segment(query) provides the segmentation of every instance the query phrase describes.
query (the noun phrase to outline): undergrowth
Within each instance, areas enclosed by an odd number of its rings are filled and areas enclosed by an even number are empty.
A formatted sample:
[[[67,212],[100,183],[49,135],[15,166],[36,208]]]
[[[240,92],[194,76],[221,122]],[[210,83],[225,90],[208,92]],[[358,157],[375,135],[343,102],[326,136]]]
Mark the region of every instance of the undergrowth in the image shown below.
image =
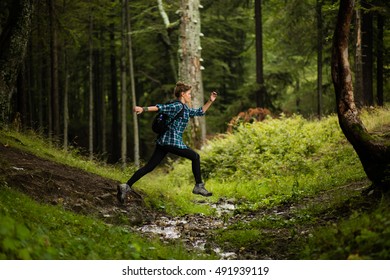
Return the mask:
[[[0,186],[0,259],[42,259],[83,260],[88,259],[92,260],[103,259],[107,260],[114,259],[184,259],[205,258],[205,256],[201,257],[195,253],[189,253],[181,244],[171,245],[162,244],[159,240],[151,240],[143,239],[125,227],[113,226],[108,225],[99,220],[69,212],[54,206],[39,204],[26,196],[10,188],[3,182]]]

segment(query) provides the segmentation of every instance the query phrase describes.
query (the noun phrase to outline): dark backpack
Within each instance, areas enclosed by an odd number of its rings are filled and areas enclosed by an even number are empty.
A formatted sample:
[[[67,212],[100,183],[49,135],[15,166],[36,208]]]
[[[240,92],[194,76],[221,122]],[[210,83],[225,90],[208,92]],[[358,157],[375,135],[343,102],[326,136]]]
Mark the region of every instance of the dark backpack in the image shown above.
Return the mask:
[[[170,125],[178,118],[183,116],[184,110],[184,105],[182,105],[182,109],[170,120],[168,115],[164,113],[157,113],[152,123],[152,130],[156,133],[160,135],[167,131],[168,130]],[[181,102],[179,101],[172,101],[165,104],[171,104],[175,102]]]

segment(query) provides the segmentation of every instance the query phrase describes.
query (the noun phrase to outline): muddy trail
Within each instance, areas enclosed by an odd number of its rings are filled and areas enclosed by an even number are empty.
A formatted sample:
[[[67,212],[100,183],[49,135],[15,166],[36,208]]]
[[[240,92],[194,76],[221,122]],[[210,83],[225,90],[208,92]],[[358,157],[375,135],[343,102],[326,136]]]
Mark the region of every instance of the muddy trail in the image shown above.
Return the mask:
[[[240,210],[241,205],[233,199],[222,198],[216,203],[211,204],[205,200],[197,203],[209,203],[209,206],[215,208],[215,216],[207,216],[199,214],[172,217],[161,211],[154,210],[146,207],[143,201],[144,194],[134,191],[130,192],[124,205],[119,204],[116,198],[116,186],[118,182],[68,166],[40,158],[33,155],[0,143],[0,172],[5,178],[9,186],[14,186],[40,203],[62,206],[66,210],[98,218],[109,224],[118,225],[124,225],[133,231],[150,238],[158,238],[164,243],[177,242],[182,242],[188,250],[198,250],[203,253],[210,254],[215,254],[221,259],[292,259],[296,258],[285,250],[287,245],[296,246],[294,242],[297,235],[302,239],[309,237],[316,226],[311,225],[299,226],[295,229],[275,228],[263,229],[270,241],[265,250],[258,244],[237,248],[228,243],[222,244],[215,242],[215,236],[219,230],[224,230],[238,223],[246,223],[266,217],[291,221],[299,209],[315,204],[326,203],[334,198],[332,192],[328,191],[323,193],[316,197],[306,198],[294,203],[288,203],[276,207],[263,209],[254,211]],[[346,217],[351,210],[340,208],[324,214],[317,226]],[[369,186],[369,181],[362,181],[344,187],[350,195],[360,195],[362,190]]]

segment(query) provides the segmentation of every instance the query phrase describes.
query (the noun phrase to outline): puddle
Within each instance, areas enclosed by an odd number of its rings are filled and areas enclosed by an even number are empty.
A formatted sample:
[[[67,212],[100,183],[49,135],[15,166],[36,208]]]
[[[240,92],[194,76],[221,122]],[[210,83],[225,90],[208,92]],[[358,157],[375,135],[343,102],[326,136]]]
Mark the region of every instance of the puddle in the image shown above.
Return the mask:
[[[228,201],[226,201],[219,203],[210,205],[212,208],[216,209],[216,212],[218,216],[220,216],[224,214],[233,212],[236,208],[236,206],[232,203]]]
[[[235,204],[231,201],[221,200],[216,203],[208,205],[216,210],[216,216],[206,216],[202,214],[190,215],[179,217],[170,217],[162,216],[158,217],[151,223],[138,228],[137,231],[153,236],[157,236],[164,241],[175,240],[180,239],[188,247],[200,250],[204,252],[208,250],[213,251],[222,259],[236,259],[237,255],[233,252],[224,252],[219,248],[210,248],[207,243],[208,235],[212,234],[212,231],[218,229],[226,227],[226,220],[221,218],[222,215],[226,215],[226,213],[232,213],[236,208]]]
[[[181,235],[179,231],[173,226],[165,227],[161,227],[154,225],[147,225],[140,228],[140,231],[144,233],[149,233],[156,234],[162,236],[166,239],[175,239],[180,238]]]

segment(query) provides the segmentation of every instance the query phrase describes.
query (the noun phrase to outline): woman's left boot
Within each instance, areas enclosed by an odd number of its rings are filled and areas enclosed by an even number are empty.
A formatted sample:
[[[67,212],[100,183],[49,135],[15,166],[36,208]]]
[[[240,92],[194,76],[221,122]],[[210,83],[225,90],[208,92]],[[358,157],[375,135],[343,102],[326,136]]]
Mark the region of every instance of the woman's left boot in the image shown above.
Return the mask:
[[[202,183],[198,183],[200,184],[196,184],[192,192],[195,194],[197,194],[208,197],[208,196],[212,196],[212,193],[206,190],[204,185],[206,184]]]

